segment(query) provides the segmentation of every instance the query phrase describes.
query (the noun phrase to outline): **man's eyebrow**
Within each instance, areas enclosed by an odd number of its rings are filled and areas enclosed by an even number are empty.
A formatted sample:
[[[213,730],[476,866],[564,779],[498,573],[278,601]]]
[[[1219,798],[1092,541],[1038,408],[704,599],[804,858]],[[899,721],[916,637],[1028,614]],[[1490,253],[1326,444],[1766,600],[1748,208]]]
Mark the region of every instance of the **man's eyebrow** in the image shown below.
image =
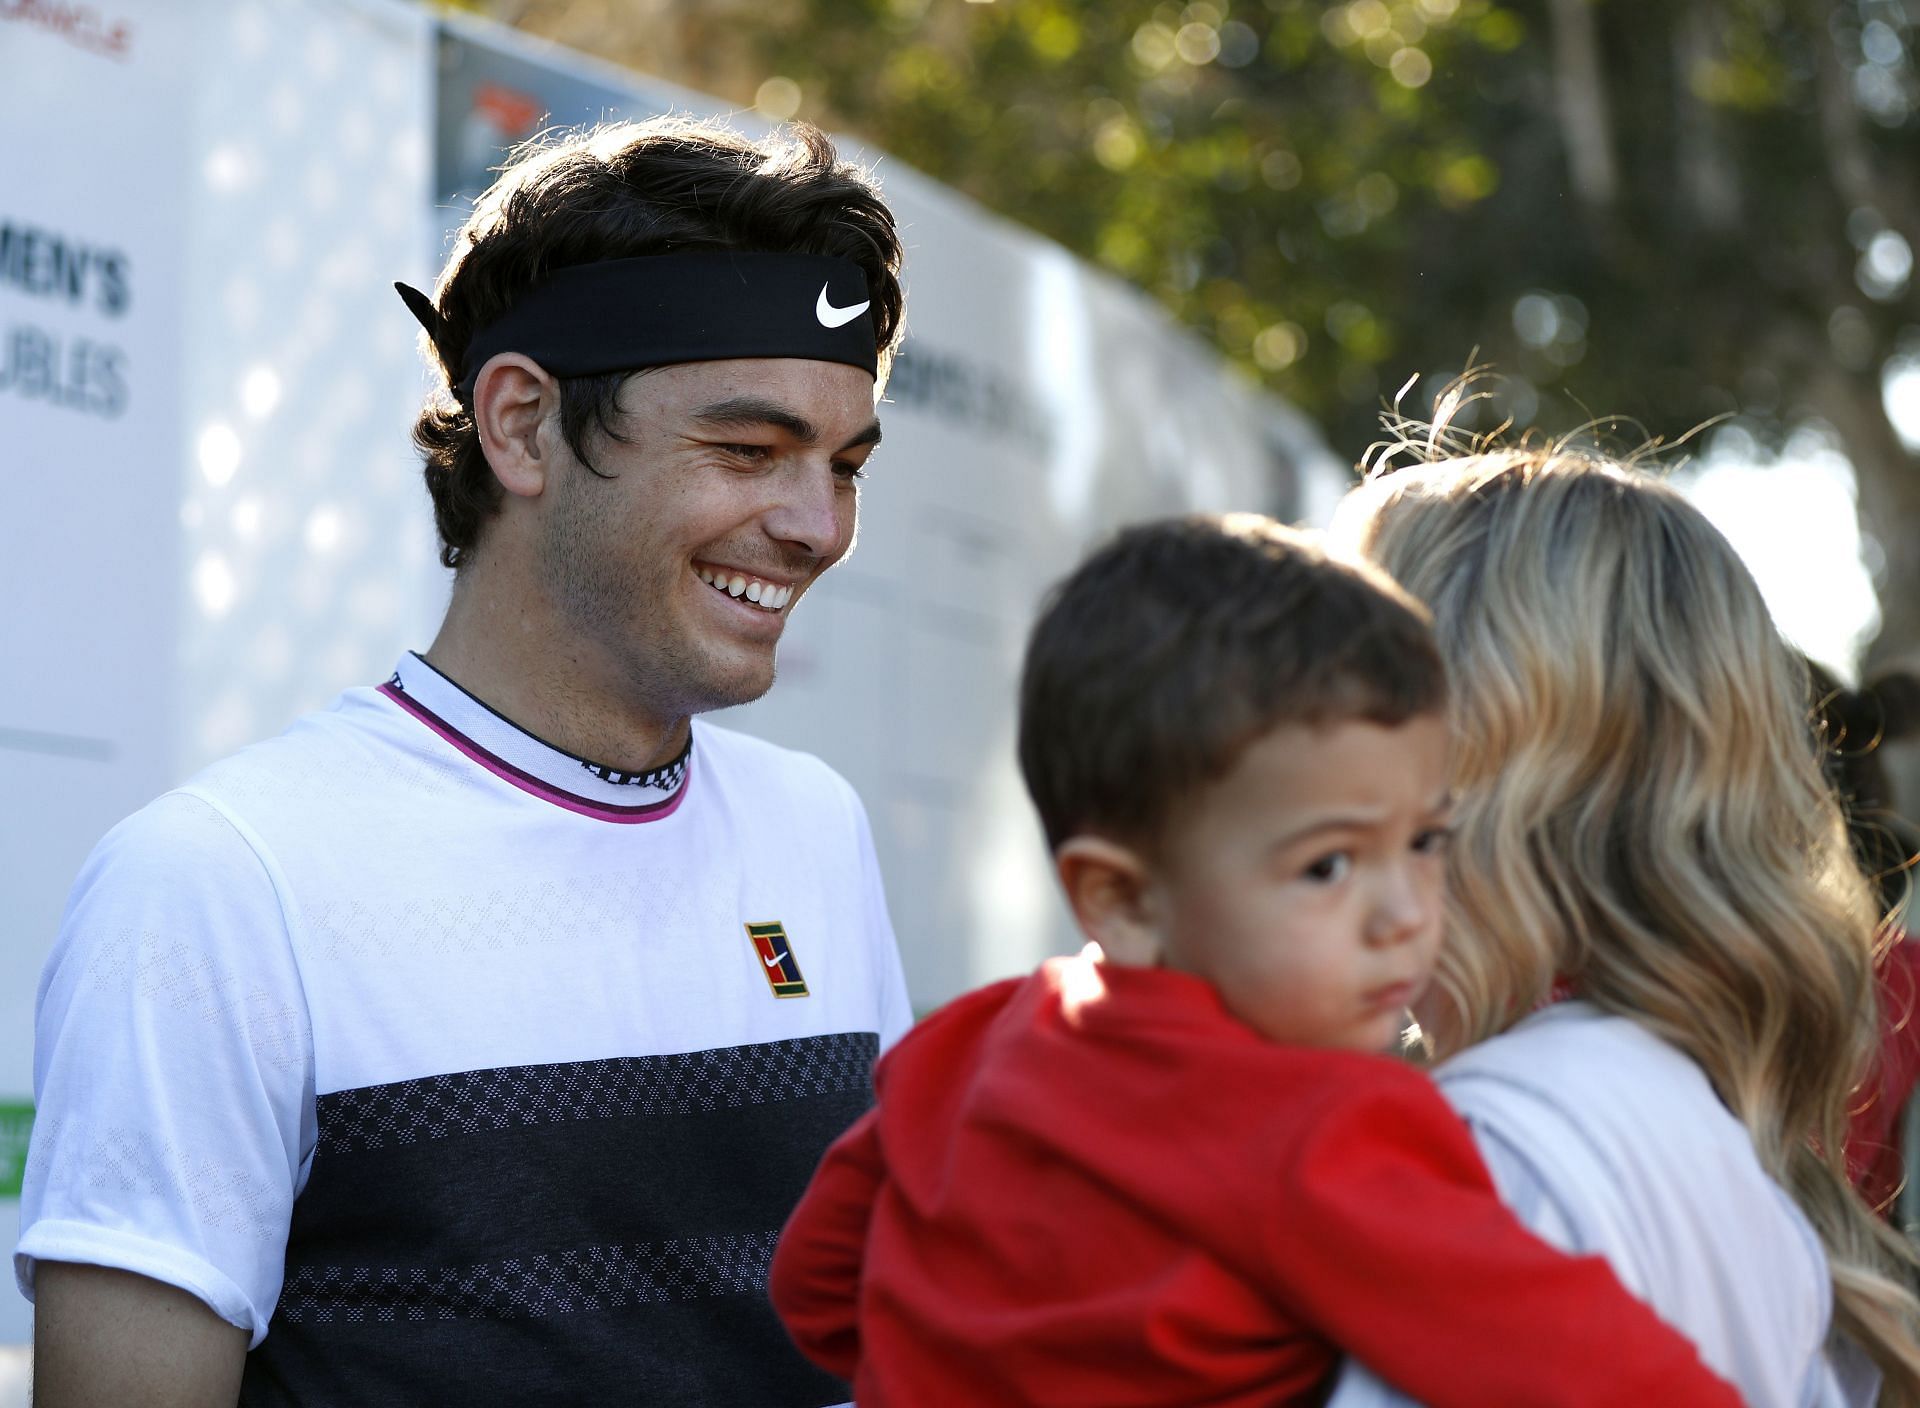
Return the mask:
[[[784,431],[802,444],[810,446],[819,443],[820,431],[813,422],[790,407],[771,399],[749,395],[730,398],[698,408],[691,414],[694,420],[715,428],[738,428],[768,426]],[[881,428],[877,418],[842,446],[839,452],[878,444],[881,438]]]
[[[879,421],[875,419],[866,427],[840,448],[840,453],[864,446],[877,446],[882,438],[882,429]]]
[[[734,428],[752,426],[771,426],[785,431],[796,439],[808,444],[816,443],[819,437],[818,429],[812,422],[789,407],[767,398],[751,396],[738,396],[700,407],[692,413],[694,419],[718,428]]]

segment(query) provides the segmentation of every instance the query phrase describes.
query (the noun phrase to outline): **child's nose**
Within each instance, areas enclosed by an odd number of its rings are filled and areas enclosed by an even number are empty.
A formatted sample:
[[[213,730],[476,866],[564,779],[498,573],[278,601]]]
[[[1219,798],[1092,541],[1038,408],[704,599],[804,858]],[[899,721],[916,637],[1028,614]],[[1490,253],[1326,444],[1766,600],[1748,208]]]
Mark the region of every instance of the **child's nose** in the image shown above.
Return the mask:
[[[1420,935],[1437,915],[1438,890],[1410,866],[1390,867],[1382,878],[1370,916],[1367,938],[1372,945],[1383,947],[1404,943]]]

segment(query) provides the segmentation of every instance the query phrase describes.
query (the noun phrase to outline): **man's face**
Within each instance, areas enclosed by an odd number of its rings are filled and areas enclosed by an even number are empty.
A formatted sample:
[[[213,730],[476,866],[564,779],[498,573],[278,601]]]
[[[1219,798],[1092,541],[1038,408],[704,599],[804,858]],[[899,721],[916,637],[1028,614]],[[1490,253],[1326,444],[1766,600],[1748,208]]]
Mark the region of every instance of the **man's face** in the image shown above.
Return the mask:
[[[1152,897],[1165,965],[1197,975],[1214,986],[1233,1015],[1271,1040],[1306,1046],[1381,1052],[1391,1044],[1427,984],[1441,938],[1448,809],[1446,727],[1438,717],[1422,716],[1392,728],[1353,720],[1322,728],[1280,726],[1251,745],[1224,778],[1201,791],[1172,821],[1152,871]]]
[[[543,497],[539,571],[572,653],[663,719],[683,716],[757,699],[773,682],[777,642],[802,593],[852,547],[857,526],[857,478],[878,437],[871,376],[849,365],[793,359],[751,359],[675,365],[632,377],[621,388],[616,429],[622,440],[594,436],[588,451],[595,474],[574,460],[554,427],[559,464]]]

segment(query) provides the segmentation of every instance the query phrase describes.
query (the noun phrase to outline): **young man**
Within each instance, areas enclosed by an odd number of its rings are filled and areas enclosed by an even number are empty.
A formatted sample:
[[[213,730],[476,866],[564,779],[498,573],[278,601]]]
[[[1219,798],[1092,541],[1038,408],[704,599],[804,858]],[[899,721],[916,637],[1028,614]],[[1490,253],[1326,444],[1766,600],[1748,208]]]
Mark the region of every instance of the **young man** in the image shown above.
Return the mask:
[[[756,145],[715,126],[662,120],[575,136],[518,161],[478,205],[432,298],[403,288],[445,382],[415,429],[455,590],[428,653],[164,796],[111,832],[82,872],[41,986],[35,1067],[40,1119],[29,1161],[16,1273],[36,1302],[37,1401],[43,1404],[562,1402],[836,1404],[846,1389],[794,1353],[764,1297],[773,1239],[824,1148],[865,1106],[872,1057],[911,1020],[866,822],[852,790],[821,763],[693,720],[766,691],[788,613],[853,543],[861,468],[880,436],[874,409],[901,326],[900,249],[887,207],[816,131]]]
[[[1377,573],[1331,561],[1306,539],[1253,516],[1149,524],[1124,533],[1063,583],[1033,632],[1022,690],[1019,756],[1088,952],[961,999],[923,1022],[877,1069],[878,1105],[835,1145],[786,1230],[772,1269],[774,1301],[814,1361],[852,1379],[861,1408],[922,1405],[1270,1408],[1318,1402],[1342,1347],[1437,1408],[1737,1403],[1737,1396],[1594,1259],[1565,1259],[1525,1232],[1500,1202],[1468,1132],[1421,1072],[1386,1055],[1430,973],[1439,943],[1449,805],[1443,669],[1419,608]]]

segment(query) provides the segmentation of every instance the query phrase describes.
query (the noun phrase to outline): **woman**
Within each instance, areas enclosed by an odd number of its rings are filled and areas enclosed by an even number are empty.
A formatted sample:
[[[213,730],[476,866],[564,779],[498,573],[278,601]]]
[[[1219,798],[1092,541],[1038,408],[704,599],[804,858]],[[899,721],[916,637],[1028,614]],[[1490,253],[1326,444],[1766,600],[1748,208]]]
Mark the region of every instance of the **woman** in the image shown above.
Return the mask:
[[[1453,680],[1458,820],[1453,855],[1449,942],[1422,1022],[1441,1059],[1440,1084],[1471,1125],[1505,1198],[1541,1236],[1570,1251],[1599,1253],[1755,1405],[1866,1404],[1920,1404],[1920,1305],[1909,1290],[1913,1253],[1849,1190],[1841,1153],[1848,1099],[1874,1041],[1875,909],[1807,735],[1808,682],[1778,637],[1754,583],[1725,540],[1674,491],[1626,466],[1556,447],[1485,452],[1376,475],[1344,504],[1334,534],[1374,559],[1429,605]],[[1392,1397],[1355,1369],[1333,1402],[1343,1408]]]

